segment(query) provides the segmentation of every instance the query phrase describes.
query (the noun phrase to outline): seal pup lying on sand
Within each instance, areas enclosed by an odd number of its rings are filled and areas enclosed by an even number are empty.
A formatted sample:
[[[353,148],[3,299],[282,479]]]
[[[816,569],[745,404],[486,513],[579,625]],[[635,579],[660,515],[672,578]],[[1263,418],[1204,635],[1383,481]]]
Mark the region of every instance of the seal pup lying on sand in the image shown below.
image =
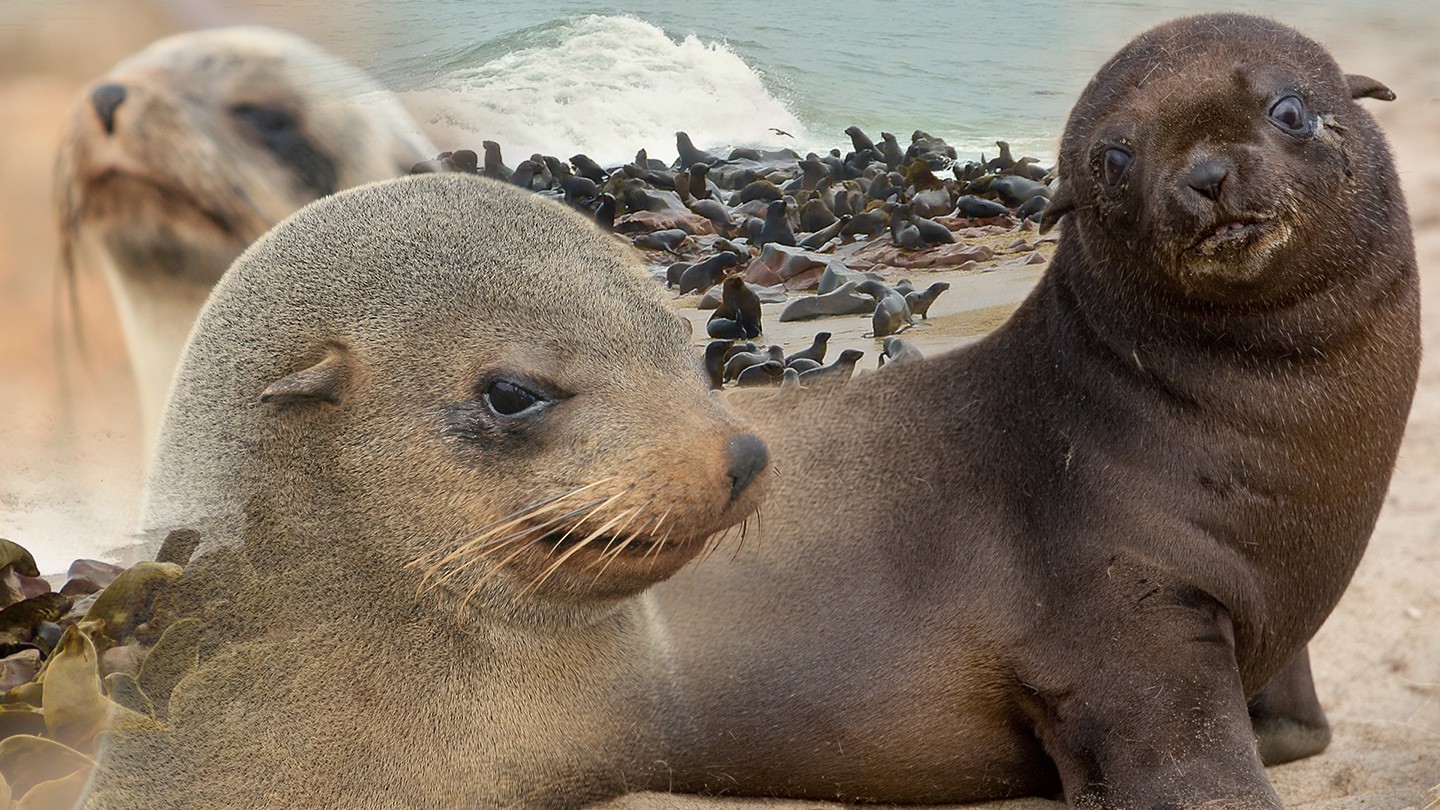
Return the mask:
[[[401,175],[436,151],[393,97],[360,72],[295,35],[257,26],[189,32],[163,39],[122,62],[83,93],[72,112],[56,167],[57,209],[69,273],[82,266],[103,269],[116,302],[140,393],[146,433],[153,436],[185,337],[212,286],[241,251],[277,222],[312,200],[344,188]]]
[[[183,575],[182,613],[206,621],[205,638],[183,666],[199,665],[167,696],[169,732],[122,734],[102,752],[96,806],[352,807],[565,807],[664,781],[655,712],[668,679],[664,635],[645,590],[695,558],[714,534],[740,523],[756,506],[767,470],[766,448],[706,389],[681,326],[630,251],[571,211],[521,189],[466,175],[428,174],[345,191],[308,206],[261,239],[226,273],[195,325],[167,409],[144,508],[147,528],[195,527],[205,539]]]
[[[1008,323],[980,343],[817,395],[735,397],[769,443],[780,478],[771,502],[807,505],[764,515],[764,541],[660,591],[684,699],[670,716],[676,789],[885,802],[948,802],[1061,791],[1072,807],[1280,807],[1261,765],[1323,749],[1328,732],[1311,687],[1305,645],[1335,605],[1359,561],[1381,506],[1414,390],[1420,353],[1416,261],[1404,203],[1383,135],[1353,98],[1390,96],[1375,80],[1343,74],[1320,45],[1271,20],[1233,14],[1179,19],[1139,36],[1102,67],[1075,105],[1060,149],[1061,186],[1046,214],[1065,223],[1046,275]],[[873,459],[904,458],[913,497],[891,503],[854,494],[895,490],[894,467]]]

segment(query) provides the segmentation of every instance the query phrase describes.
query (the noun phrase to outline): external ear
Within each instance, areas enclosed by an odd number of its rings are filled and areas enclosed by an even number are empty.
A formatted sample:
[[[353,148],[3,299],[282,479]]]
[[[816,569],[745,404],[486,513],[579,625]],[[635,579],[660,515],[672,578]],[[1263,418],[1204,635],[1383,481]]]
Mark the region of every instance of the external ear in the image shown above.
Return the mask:
[[[1069,185],[1062,181],[1041,215],[1039,226],[1039,232],[1044,235],[1067,214],[1072,212],[1075,208],[1075,203],[1072,195],[1068,193]]]
[[[337,405],[342,401],[349,375],[349,355],[342,347],[330,346],[323,357],[311,365],[273,382],[260,396],[260,402],[282,405],[313,402],[325,402]]]
[[[1347,74],[1345,77],[1352,99],[1369,98],[1385,101],[1393,101],[1396,97],[1395,93],[1382,83],[1369,77],[1357,74]]]

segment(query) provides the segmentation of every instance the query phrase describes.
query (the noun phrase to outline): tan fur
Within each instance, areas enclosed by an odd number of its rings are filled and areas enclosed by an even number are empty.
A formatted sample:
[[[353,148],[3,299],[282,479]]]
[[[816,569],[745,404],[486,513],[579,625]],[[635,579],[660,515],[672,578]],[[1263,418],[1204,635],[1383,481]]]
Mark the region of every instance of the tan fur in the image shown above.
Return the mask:
[[[153,434],[183,341],[209,290],[235,257],[271,226],[318,196],[235,114],[236,105],[270,105],[293,114],[303,135],[334,167],[336,189],[397,176],[435,152],[396,100],[363,74],[294,35],[256,26],[185,33],[162,40],[121,63],[85,90],[77,100],[56,164],[57,209],[69,271],[92,268],[104,272],[117,302],[141,396],[147,434]],[[107,135],[92,101],[93,88],[109,84],[125,88],[125,100],[116,108],[114,132]]]
[[[705,388],[677,321],[627,249],[560,206],[509,186],[462,175],[423,175],[343,192],[304,209],[244,253],[216,288],[184,353],[149,483],[144,522],[153,530],[196,525],[206,538],[187,572],[186,608],[210,622],[199,670],[179,683],[168,705],[171,734],[123,738],[103,754],[108,774],[95,805],[148,806],[170,800],[238,807],[379,807],[570,806],[635,787],[664,785],[660,740],[652,718],[668,682],[664,635],[642,590],[695,558],[712,534],[738,523],[754,508],[758,483],[733,498],[725,448],[743,429]],[[560,394],[528,427],[487,428],[483,392],[497,373]],[[560,552],[525,529],[557,520],[548,531],[598,539]],[[605,538],[661,542],[633,549]]]

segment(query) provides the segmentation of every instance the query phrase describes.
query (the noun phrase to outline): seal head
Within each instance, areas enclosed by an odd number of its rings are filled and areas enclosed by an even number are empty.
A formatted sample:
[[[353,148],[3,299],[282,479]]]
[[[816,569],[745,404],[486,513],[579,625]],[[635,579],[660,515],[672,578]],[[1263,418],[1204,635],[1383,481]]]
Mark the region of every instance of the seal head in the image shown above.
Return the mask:
[[[209,290],[235,257],[269,228],[308,202],[340,189],[401,175],[436,152],[396,100],[356,69],[292,34],[260,27],[239,27],[191,32],[163,39],[117,65],[77,98],[57,160],[56,201],[66,263],[73,273],[81,267],[102,269],[117,300],[149,430],[153,430],[187,333]]]
[[[1213,15],[1197,26],[1193,18],[1172,21],[1139,36],[1102,67],[1074,107],[1060,151],[1061,189],[1044,215],[1046,225],[1068,216],[1093,267],[1134,266],[1136,251],[1143,252],[1152,271],[1131,281],[1168,298],[1183,296],[1214,303],[1251,304],[1288,300],[1324,287],[1330,277],[1345,272],[1339,252],[1286,251],[1291,242],[1353,244],[1372,225],[1365,216],[1332,216],[1331,210],[1363,211],[1385,201],[1362,200],[1359,176],[1373,176],[1388,159],[1384,145],[1369,135],[1375,129],[1352,96],[1393,97],[1380,83],[1363,77],[1346,77],[1321,45],[1271,20],[1243,15]]]

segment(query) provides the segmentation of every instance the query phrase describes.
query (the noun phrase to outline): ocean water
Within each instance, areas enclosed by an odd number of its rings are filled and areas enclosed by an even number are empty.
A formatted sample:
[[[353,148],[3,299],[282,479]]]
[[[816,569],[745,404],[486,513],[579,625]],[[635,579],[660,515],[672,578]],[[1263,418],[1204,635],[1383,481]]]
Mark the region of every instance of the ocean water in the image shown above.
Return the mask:
[[[578,0],[495,0],[482,5],[464,0],[351,0],[311,9],[305,33],[353,59],[402,96],[440,135],[441,148],[478,147],[480,140],[496,140],[511,164],[535,151],[566,157],[580,150],[610,164],[631,159],[642,146],[654,157],[673,159],[675,130],[687,130],[700,148],[742,145],[820,149],[849,143],[842,130],[855,123],[877,140],[881,131],[895,132],[903,144],[917,128],[945,138],[966,158],[995,153],[994,140],[1005,139],[1020,153],[1051,159],[1071,103],[1095,69],[1131,36],[1164,19],[1201,11],[1246,10],[1235,4],[1150,0],[975,0],[963,3],[921,3],[898,0],[728,0],[722,4],[647,0],[620,4]],[[1360,26],[1413,31],[1414,3],[1360,3],[1337,0],[1280,0],[1247,9],[1268,14],[1319,36]],[[246,19],[247,13],[218,2],[199,6],[184,4],[197,23]],[[257,2],[247,9],[251,20],[266,4]]]

